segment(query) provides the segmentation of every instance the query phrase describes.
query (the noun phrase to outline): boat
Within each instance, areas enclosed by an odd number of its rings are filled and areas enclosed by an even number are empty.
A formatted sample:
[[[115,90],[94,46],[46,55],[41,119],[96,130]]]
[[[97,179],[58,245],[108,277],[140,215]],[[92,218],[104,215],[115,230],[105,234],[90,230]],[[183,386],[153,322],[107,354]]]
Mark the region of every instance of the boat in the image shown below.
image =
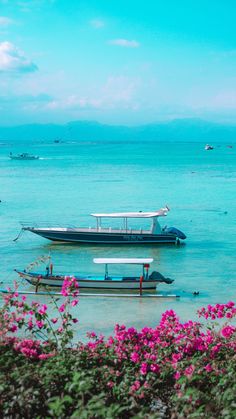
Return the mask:
[[[149,212],[143,212],[105,213],[94,213],[90,214],[96,219],[96,228],[69,227],[53,226],[38,225],[30,226],[26,223],[22,222],[22,231],[29,231],[50,240],[60,242],[82,243],[103,244],[161,244],[180,243],[180,241],[186,239],[186,235],[181,231],[174,227],[166,227],[162,228],[159,223],[159,217],[165,217],[169,210],[168,206],[157,211]],[[128,227],[128,219],[147,219],[152,220],[152,224],[150,230],[138,229],[132,229]],[[123,227],[117,228],[106,228],[102,227],[101,222],[104,218],[113,219],[123,219]]]
[[[11,153],[10,152],[9,158],[13,160],[38,160],[39,158],[39,156],[31,155],[29,153],[25,153],[14,155]]]
[[[153,262],[153,258],[94,258],[93,261],[96,264],[105,264],[105,271],[104,275],[72,275],[78,281],[79,289],[98,289],[121,290],[148,290],[155,289],[158,283],[165,283],[170,284],[174,281],[170,278],[166,278],[158,272],[154,271],[150,274],[149,273],[150,264]],[[15,270],[21,278],[25,279],[29,283],[36,287],[36,292],[40,285],[51,287],[61,287],[65,278],[65,275],[54,275],[52,271],[52,266],[50,263],[50,270],[48,265],[45,274],[41,274],[37,272],[30,272],[30,270]],[[110,276],[108,270],[108,266],[113,264],[134,265],[140,265],[142,268],[140,276]]]
[[[214,148],[214,147],[208,144],[205,145],[205,150],[213,150]]]

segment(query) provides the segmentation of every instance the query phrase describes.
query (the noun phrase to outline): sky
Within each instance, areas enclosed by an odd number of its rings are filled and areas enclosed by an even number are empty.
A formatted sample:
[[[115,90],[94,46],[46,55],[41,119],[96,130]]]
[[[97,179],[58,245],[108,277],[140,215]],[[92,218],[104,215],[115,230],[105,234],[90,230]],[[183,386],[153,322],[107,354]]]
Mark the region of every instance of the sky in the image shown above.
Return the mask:
[[[38,123],[65,123],[76,120],[96,121],[104,124],[136,125],[166,121],[181,118],[198,118],[221,123],[236,123],[236,0],[64,0],[0,0],[0,126]]]

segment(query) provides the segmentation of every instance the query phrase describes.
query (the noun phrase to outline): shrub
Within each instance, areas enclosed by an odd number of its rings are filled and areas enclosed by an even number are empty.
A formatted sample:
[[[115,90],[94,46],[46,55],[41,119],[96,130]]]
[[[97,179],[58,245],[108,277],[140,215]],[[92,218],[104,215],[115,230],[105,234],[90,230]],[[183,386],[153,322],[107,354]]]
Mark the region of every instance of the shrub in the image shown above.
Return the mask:
[[[107,339],[92,332],[88,334],[89,341],[72,346],[73,328],[73,318],[69,311],[72,302],[76,301],[78,290],[74,280],[67,278],[62,290],[65,300],[57,309],[61,316],[61,325],[54,327],[57,322],[49,317],[45,305],[27,305],[26,300],[19,299],[16,290],[7,297],[0,314],[2,326],[2,340],[0,348],[0,417],[46,418],[50,417],[67,418],[162,418],[222,418],[230,419],[236,417],[236,386],[235,382],[236,364],[236,327],[229,323],[236,315],[236,310],[234,302],[202,308],[197,314],[211,323],[189,321],[182,324],[172,309],[164,313],[159,324],[154,328],[146,327],[139,331],[132,327],[128,328],[123,325],[116,325],[114,334]],[[16,336],[18,328],[32,334],[38,338],[20,338]],[[227,320],[221,326],[217,323],[217,319]],[[29,328],[29,315],[34,327]]]

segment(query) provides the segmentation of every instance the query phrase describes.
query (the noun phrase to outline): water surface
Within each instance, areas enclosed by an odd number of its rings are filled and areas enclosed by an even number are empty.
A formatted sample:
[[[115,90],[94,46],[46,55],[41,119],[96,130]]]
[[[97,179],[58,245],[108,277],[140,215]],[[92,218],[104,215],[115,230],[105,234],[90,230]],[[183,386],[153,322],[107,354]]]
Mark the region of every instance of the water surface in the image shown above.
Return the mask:
[[[152,142],[134,143],[112,142],[41,144],[37,143],[26,146],[22,141],[15,145],[0,146],[0,205],[1,233],[0,240],[2,288],[11,284],[16,277],[14,268],[23,268],[38,257],[51,253],[56,273],[102,273],[102,267],[93,264],[93,257],[154,257],[153,269],[176,280],[172,285],[160,284],[159,292],[181,295],[181,299],[144,299],[92,297],[81,297],[78,312],[80,336],[92,329],[108,334],[117,322],[140,327],[157,324],[164,309],[174,308],[184,320],[193,316],[196,309],[207,303],[225,302],[235,298],[236,292],[235,192],[236,180],[236,144],[232,149],[223,144],[216,145],[213,151],[205,151],[202,143],[164,143]],[[158,209],[167,203],[171,210],[161,225],[175,226],[187,234],[186,244],[181,246],[170,245],[166,246],[100,246],[56,244],[27,232],[17,242],[13,242],[20,229],[19,221],[54,223],[62,225],[95,226],[95,221],[88,215],[93,212],[150,211]],[[7,158],[10,151],[17,153],[27,152],[39,155],[40,159],[36,161],[14,161]],[[30,286],[21,283],[21,289],[30,290]],[[126,274],[132,274],[132,267],[127,267]],[[193,291],[199,291],[199,297],[193,297]],[[137,219],[131,226],[139,227]],[[111,272],[120,273],[117,266]],[[118,226],[117,220],[112,226]],[[37,297],[43,301],[46,297]]]

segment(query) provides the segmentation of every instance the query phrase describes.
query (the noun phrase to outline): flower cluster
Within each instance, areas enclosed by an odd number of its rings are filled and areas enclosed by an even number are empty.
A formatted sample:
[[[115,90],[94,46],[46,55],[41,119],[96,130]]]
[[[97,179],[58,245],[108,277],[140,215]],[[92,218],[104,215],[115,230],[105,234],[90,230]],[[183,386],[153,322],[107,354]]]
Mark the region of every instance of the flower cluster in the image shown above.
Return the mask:
[[[44,360],[49,358],[55,355],[55,351],[50,353],[46,353],[42,352],[43,347],[41,341],[37,340],[29,339],[25,339],[19,340],[15,339],[13,342],[13,347],[16,351],[21,353],[27,357],[27,358],[34,359],[39,359]]]
[[[70,315],[70,309],[77,304],[78,286],[74,278],[67,277],[62,287],[63,301],[59,306],[58,300],[52,299],[58,311],[55,317],[51,317],[47,305],[36,302],[27,303],[25,298],[18,295],[17,288],[5,298],[5,305],[0,311],[0,335],[3,345],[10,351],[14,350],[28,358],[31,362],[26,361],[27,365],[34,366],[39,360],[43,361],[42,370],[47,371],[47,362],[55,366],[52,379],[61,403],[65,403],[63,412],[67,414],[69,405],[71,405],[71,415],[80,404],[83,413],[89,405],[94,410],[94,401],[98,413],[99,396],[102,401],[101,411],[112,402],[114,410],[110,410],[106,417],[118,417],[117,410],[121,403],[120,417],[131,406],[135,414],[143,409],[143,417],[163,417],[162,410],[170,409],[171,417],[202,417],[203,408],[212,413],[211,417],[230,417],[226,413],[235,408],[234,378],[236,371],[235,359],[236,347],[236,328],[231,320],[236,317],[235,302],[230,302],[201,308],[198,312],[199,316],[208,319],[224,319],[225,323],[210,322],[206,327],[205,323],[190,320],[182,323],[173,310],[166,310],[156,328],[145,327],[141,330],[116,324],[114,334],[107,338],[94,332],[87,333],[89,340],[85,343],[80,343],[64,356],[63,349],[72,346],[73,331],[71,326],[78,320]],[[19,329],[34,335],[29,338],[16,336]],[[59,403],[50,403],[50,412],[44,416],[50,415],[54,406],[57,416]],[[58,372],[58,358],[60,358],[62,369]],[[54,380],[58,373],[56,386]],[[93,417],[94,411],[87,416]],[[57,391],[61,385],[61,393]]]
[[[9,334],[15,333],[22,329],[26,335],[34,336],[37,340],[27,339],[20,340],[15,338],[14,344],[14,348],[30,358],[37,358],[42,359],[47,358],[49,353],[54,353],[55,348],[63,347],[71,343],[73,336],[72,325],[78,322],[77,318],[71,315],[70,309],[78,304],[78,299],[75,299],[79,294],[77,281],[73,278],[66,277],[63,283],[61,295],[65,298],[61,305],[58,305],[60,298],[55,299],[53,295],[49,293],[52,302],[57,310],[57,317],[52,317],[46,304],[41,304],[37,301],[27,302],[26,296],[20,296],[18,292],[18,285],[14,282],[14,290],[8,289],[9,294],[4,296],[4,305],[0,311],[0,326],[1,331],[0,336],[2,341],[6,341]]]
[[[74,296],[72,297],[77,297],[79,294],[79,286],[78,282],[75,277],[65,276],[64,280],[62,285],[61,294],[66,297],[70,295]]]
[[[199,317],[203,317],[206,319],[212,319],[212,320],[224,318],[230,319],[234,317],[236,314],[236,310],[235,303],[231,301],[226,304],[216,304],[215,306],[209,305],[205,308],[206,307],[201,308],[198,312]]]
[[[219,360],[226,351],[234,354],[236,349],[236,327],[225,323],[220,330],[213,327],[205,330],[199,322],[189,321],[182,324],[173,310],[169,310],[164,313],[159,324],[156,328],[146,327],[139,331],[132,327],[127,329],[124,325],[116,325],[115,334],[106,340],[92,332],[88,335],[91,340],[80,348],[87,353],[88,357],[99,365],[107,362],[110,366],[112,358],[114,362],[111,375],[107,369],[104,376],[109,383],[109,387],[115,391],[120,381],[120,377],[127,374],[127,370],[132,369],[132,377],[129,381],[129,386],[127,390],[132,397],[142,398],[149,394],[150,390],[158,380],[161,381],[168,374],[177,392],[180,392],[183,379],[188,381],[198,377],[206,376],[210,371],[213,377],[223,374],[224,368],[219,367]],[[199,310],[200,315],[207,312],[217,314],[220,310],[223,316],[228,320],[235,316],[234,303],[230,302],[209,308]]]

